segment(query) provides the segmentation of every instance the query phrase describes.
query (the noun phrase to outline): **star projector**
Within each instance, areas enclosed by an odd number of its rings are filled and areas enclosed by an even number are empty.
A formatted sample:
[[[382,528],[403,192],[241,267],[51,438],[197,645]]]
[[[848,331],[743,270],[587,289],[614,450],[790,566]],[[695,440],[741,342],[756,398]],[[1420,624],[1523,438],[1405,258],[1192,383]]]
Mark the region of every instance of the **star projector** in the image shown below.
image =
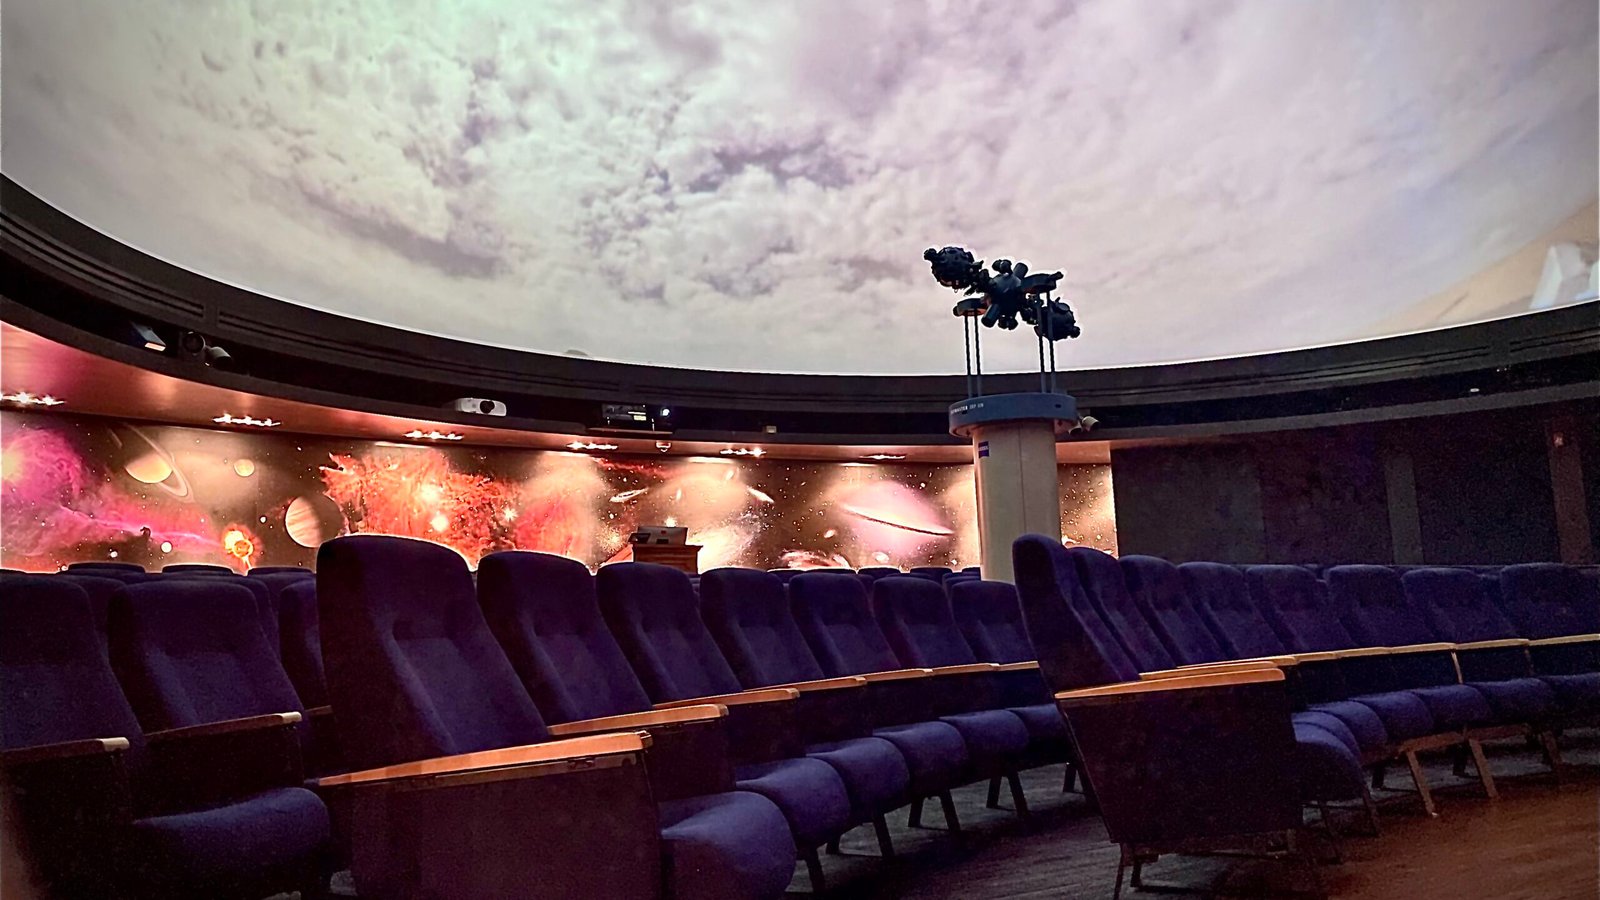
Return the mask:
[[[981,392],[982,376],[980,334],[973,320],[986,327],[1015,330],[1020,323],[1032,326],[1039,343],[1041,390],[1053,391],[1055,379],[1055,341],[1079,337],[1082,332],[1068,303],[1051,297],[1064,273],[1032,273],[1027,264],[999,258],[987,266],[964,247],[948,246],[941,249],[928,248],[924,254],[936,282],[964,296],[952,309],[952,314],[963,319],[969,397]]]

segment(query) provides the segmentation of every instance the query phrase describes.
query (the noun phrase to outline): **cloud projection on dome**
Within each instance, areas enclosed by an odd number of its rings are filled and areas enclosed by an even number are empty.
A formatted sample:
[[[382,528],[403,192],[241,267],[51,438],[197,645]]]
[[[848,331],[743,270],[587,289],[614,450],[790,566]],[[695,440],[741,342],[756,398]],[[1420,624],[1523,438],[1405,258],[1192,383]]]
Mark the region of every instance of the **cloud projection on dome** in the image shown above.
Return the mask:
[[[945,294],[927,284],[921,250],[959,242],[1066,270],[1062,286],[1086,330],[1064,356],[1066,366],[1132,364],[1276,350],[1459,323],[1526,310],[1546,251],[1559,242],[1595,262],[1597,9],[1589,0],[1343,0],[939,2],[934,0],[641,3],[636,0],[249,2],[13,0],[4,6],[4,172],[74,217],[166,260],[295,302],[404,327],[533,350],[696,367],[827,372],[956,372],[963,362]],[[990,368],[1029,368],[1031,342],[995,339],[985,346]]]

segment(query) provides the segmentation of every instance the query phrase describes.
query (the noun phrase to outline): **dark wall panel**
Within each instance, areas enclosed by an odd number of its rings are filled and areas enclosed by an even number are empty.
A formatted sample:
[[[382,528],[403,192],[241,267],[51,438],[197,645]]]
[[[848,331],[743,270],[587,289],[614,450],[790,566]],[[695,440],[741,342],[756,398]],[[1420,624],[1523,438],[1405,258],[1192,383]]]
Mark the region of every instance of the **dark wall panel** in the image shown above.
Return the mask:
[[[1529,561],[1559,561],[1549,460],[1541,422],[1497,417],[1474,417],[1430,424],[1408,434],[1415,474],[1425,562],[1441,564],[1502,564]]]
[[[1119,547],[1123,554],[1153,554],[1178,562],[1201,560],[1252,563],[1266,559],[1260,483],[1251,449],[1238,445],[1145,447],[1112,450],[1112,467]]]
[[[1255,444],[1256,465],[1259,475],[1265,538],[1265,559],[1274,563],[1390,563],[1393,555],[1382,462],[1375,444],[1362,436],[1331,432],[1313,432]]]

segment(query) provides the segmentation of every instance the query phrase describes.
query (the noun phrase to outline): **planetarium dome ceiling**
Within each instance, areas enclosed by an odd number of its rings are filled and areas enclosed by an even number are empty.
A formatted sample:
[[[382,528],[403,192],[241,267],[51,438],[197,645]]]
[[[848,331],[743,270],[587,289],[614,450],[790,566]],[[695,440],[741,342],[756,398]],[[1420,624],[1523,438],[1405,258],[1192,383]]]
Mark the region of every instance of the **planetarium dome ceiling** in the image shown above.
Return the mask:
[[[1597,11],[1592,0],[1238,0],[1037,2],[518,0],[293,0],[9,0],[3,8],[3,172],[71,217],[167,262],[297,304],[410,329],[534,351],[697,368],[828,373],[949,373],[963,366],[952,295],[930,280],[922,250],[951,243],[1066,273],[1060,284],[1085,333],[1061,348],[1064,367],[1131,365],[1259,353],[1444,327],[1585,299],[1596,257]],[[984,335],[988,368],[1027,369],[1035,359],[1031,335]]]

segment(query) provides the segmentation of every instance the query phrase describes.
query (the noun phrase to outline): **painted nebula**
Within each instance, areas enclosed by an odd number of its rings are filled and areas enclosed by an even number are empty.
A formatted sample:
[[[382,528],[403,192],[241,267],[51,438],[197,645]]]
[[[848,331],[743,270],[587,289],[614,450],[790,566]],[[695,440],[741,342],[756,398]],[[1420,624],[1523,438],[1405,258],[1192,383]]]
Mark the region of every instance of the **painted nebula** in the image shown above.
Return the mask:
[[[177,562],[221,563],[242,571],[258,565],[312,565],[320,543],[345,533],[386,533],[422,537],[451,547],[473,563],[490,551],[518,548],[563,554],[592,566],[632,557],[626,537],[641,523],[684,526],[701,549],[702,570],[719,566],[966,565],[978,561],[971,468],[957,465],[795,463],[773,460],[592,455],[564,452],[422,446],[330,438],[147,426],[52,414],[0,413],[0,563],[13,568],[48,571],[77,560],[116,559],[155,568]],[[1061,518],[1067,541],[1116,550],[1109,466],[1062,467]]]

